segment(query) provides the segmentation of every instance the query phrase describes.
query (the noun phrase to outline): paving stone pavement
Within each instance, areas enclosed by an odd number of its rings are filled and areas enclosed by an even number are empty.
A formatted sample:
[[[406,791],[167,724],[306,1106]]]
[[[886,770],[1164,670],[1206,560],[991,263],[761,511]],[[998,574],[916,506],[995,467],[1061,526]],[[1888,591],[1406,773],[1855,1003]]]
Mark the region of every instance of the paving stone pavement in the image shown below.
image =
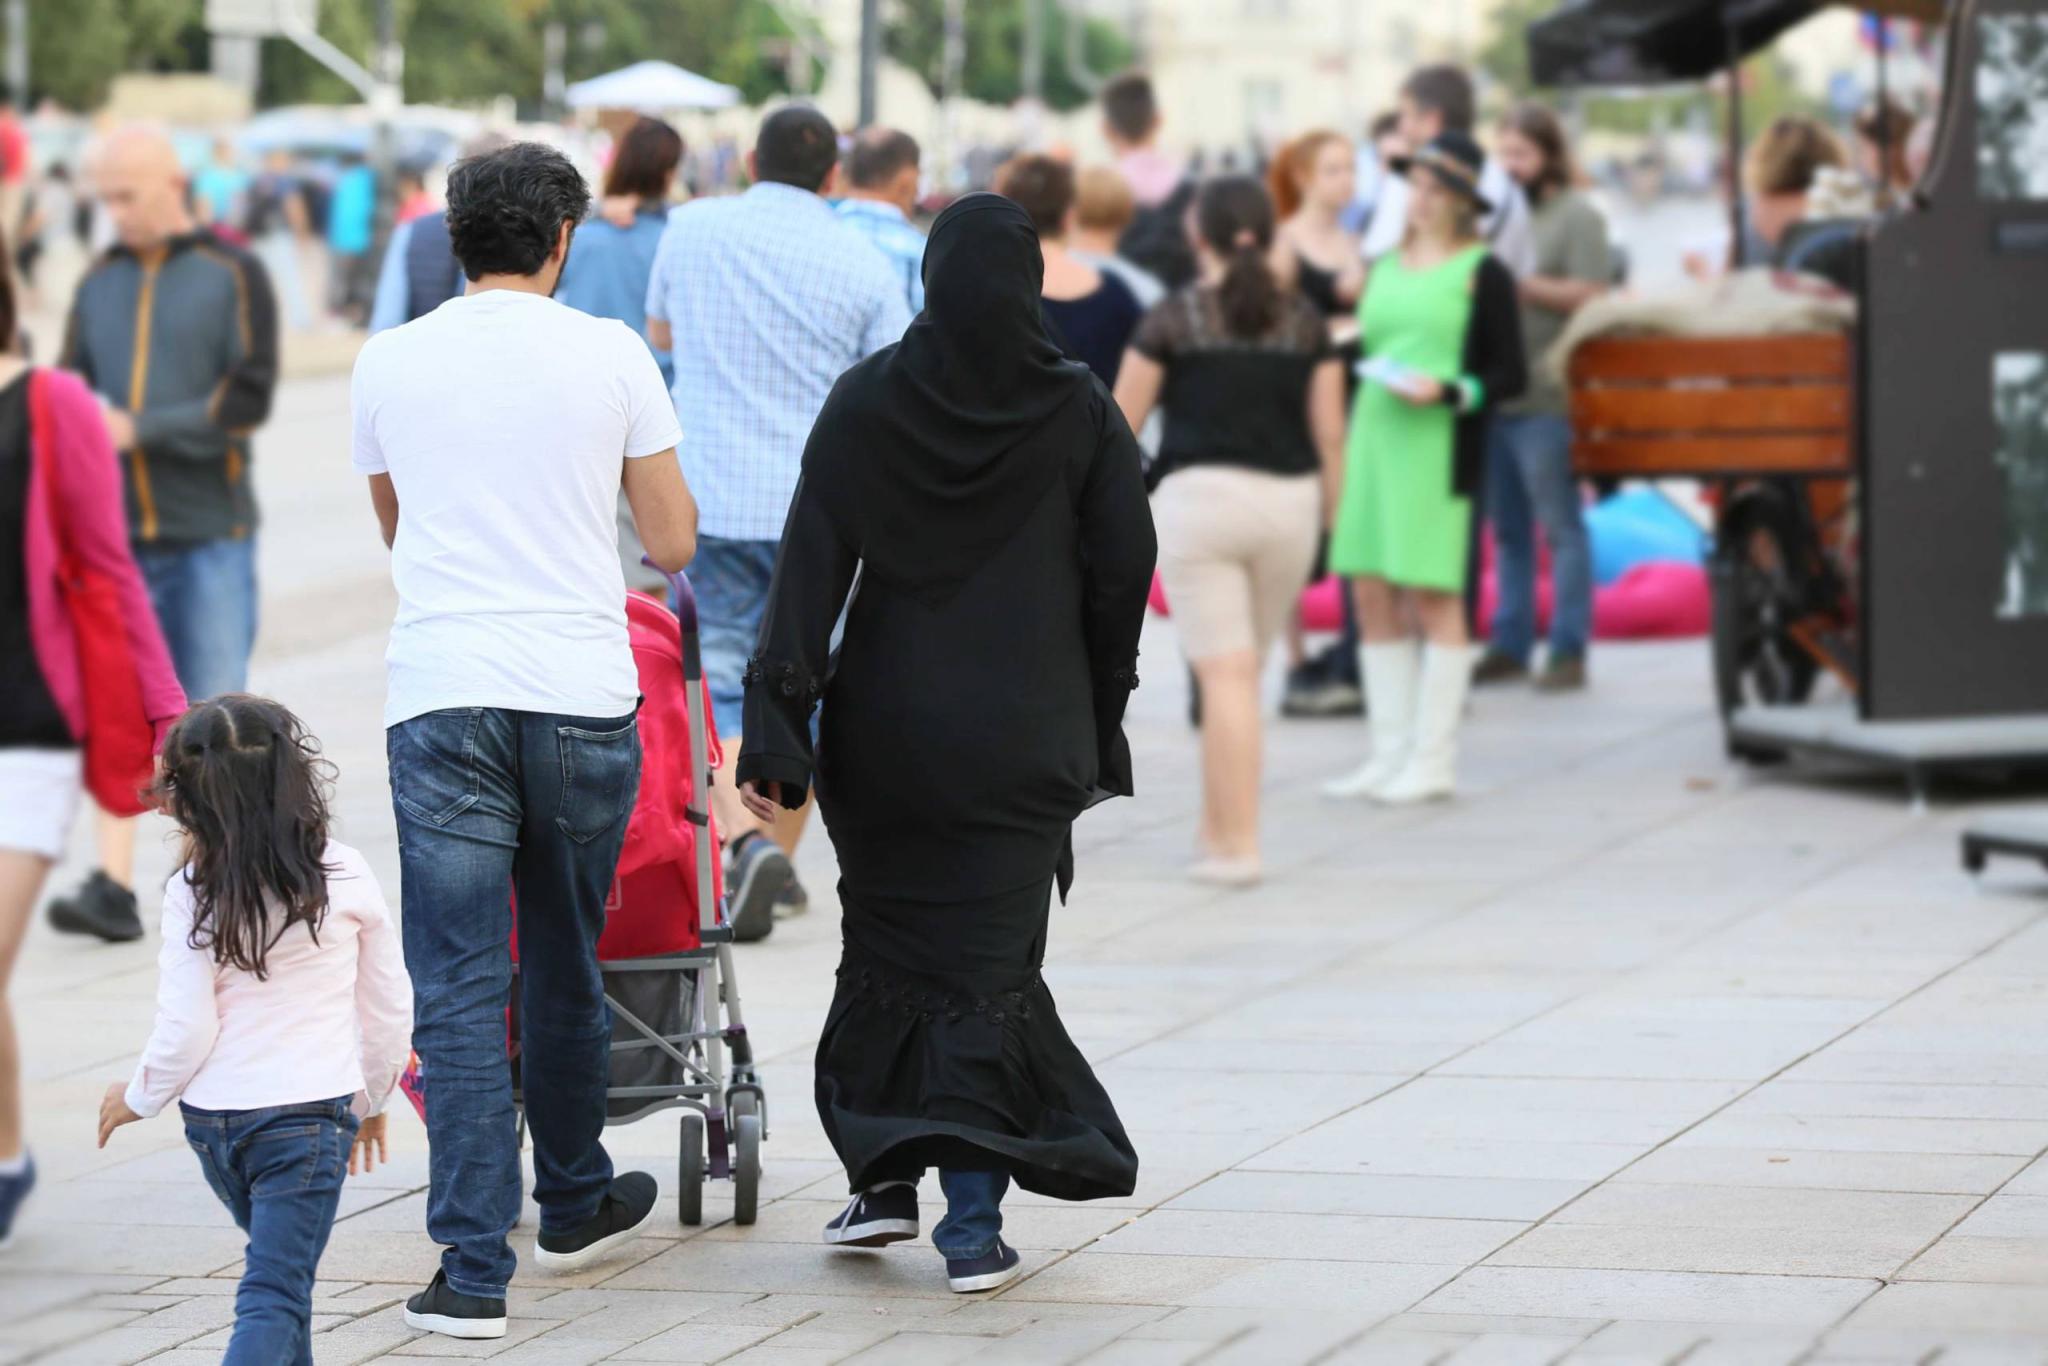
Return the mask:
[[[1170,629],[1154,628],[1132,727],[1142,794],[1084,819],[1074,901],[1055,915],[1047,973],[1067,1023],[1115,1096],[1144,1160],[1132,1198],[1075,1207],[1019,1195],[1007,1224],[1031,1274],[992,1299],[949,1297],[929,1247],[831,1254],[814,1237],[844,1188],[810,1105],[809,1058],[837,956],[829,845],[815,836],[801,858],[815,909],[738,956],[773,1122],[759,1223],[732,1227],[729,1191],[713,1188],[701,1231],[663,1221],[615,1262],[568,1278],[521,1270],[502,1342],[459,1343],[411,1334],[398,1309],[436,1260],[422,1232],[424,1135],[400,1107],[391,1167],[349,1186],[314,1304],[318,1363],[479,1356],[535,1366],[622,1362],[1098,1363],[1863,1363],[2048,1362],[2048,898],[2037,870],[2008,864],[1976,888],[1957,869],[1958,796],[1916,813],[1893,784],[1732,770],[1721,758],[1700,644],[1604,649],[1583,697],[1483,692],[1473,710],[1463,800],[1399,814],[1318,801],[1314,782],[1357,756],[1356,723],[1276,723],[1266,785],[1270,881],[1249,894],[1197,890],[1182,881],[1198,798]],[[210,1363],[224,1344],[241,1244],[169,1119],[125,1128],[103,1153],[89,1139],[98,1093],[130,1068],[150,1022],[155,947],[80,945],[36,926],[17,977],[32,1133],[45,1178],[0,1266],[0,1363]],[[341,829],[397,888],[378,714],[388,589],[363,498],[346,469],[345,388],[337,381],[296,381],[265,439],[267,640],[255,682],[303,711],[339,763]],[[609,1131],[614,1156],[674,1183],[673,1116]],[[144,877],[161,878],[169,853],[150,840]]]

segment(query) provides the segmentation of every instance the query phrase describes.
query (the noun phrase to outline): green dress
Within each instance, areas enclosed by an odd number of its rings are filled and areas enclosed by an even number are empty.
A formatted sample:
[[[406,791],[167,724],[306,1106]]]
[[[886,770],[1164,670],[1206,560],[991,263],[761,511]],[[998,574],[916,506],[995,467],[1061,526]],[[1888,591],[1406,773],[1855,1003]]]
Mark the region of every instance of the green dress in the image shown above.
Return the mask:
[[[1360,386],[1350,427],[1344,484],[1332,537],[1329,565],[1338,575],[1380,577],[1400,586],[1460,593],[1465,586],[1472,521],[1472,499],[1460,493],[1454,467],[1460,411],[1449,404],[1416,406],[1394,395],[1382,384],[1367,380]],[[1367,357],[1382,357],[1450,384],[1469,379],[1466,362],[1476,277],[1489,253],[1478,244],[1421,271],[1405,267],[1399,251],[1387,253],[1375,266],[1360,306],[1360,325]]]

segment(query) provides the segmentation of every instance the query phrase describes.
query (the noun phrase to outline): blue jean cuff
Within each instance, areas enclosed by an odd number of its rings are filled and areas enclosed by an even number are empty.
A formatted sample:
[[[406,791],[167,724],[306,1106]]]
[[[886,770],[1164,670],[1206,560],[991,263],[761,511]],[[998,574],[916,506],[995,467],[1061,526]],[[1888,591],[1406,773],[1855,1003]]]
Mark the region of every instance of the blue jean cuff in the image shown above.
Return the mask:
[[[489,1286],[447,1274],[444,1266],[444,1281],[453,1290],[460,1294],[487,1299],[505,1299],[507,1295],[507,1287],[503,1285]]]
[[[948,1261],[978,1260],[994,1253],[1001,1241],[999,1236],[978,1248],[964,1251],[955,1249],[939,1248],[940,1255]]]

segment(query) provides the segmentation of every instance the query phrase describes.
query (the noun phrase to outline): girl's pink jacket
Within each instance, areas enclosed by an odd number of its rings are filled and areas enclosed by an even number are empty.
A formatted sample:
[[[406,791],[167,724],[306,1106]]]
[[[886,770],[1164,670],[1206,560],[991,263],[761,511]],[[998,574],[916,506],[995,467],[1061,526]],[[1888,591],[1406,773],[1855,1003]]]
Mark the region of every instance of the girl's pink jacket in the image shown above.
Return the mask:
[[[36,369],[28,382],[40,385],[54,432],[55,452],[32,452],[23,536],[30,630],[37,661],[47,688],[75,738],[84,741],[86,715],[76,636],[62,597],[59,576],[59,517],[78,559],[117,581],[145,708],[160,737],[187,706],[147,590],[130,549],[121,473],[95,398],[79,377],[56,369]],[[44,479],[45,461],[57,471],[54,479]]]

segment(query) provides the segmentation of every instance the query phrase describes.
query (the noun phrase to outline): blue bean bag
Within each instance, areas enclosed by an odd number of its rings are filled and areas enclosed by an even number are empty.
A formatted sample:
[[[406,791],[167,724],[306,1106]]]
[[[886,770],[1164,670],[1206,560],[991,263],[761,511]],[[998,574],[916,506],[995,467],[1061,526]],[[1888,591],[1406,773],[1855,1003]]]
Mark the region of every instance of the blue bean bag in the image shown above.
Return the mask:
[[[1586,517],[1592,545],[1595,581],[1607,586],[1640,564],[1675,562],[1701,564],[1705,559],[1707,540],[1705,533],[1682,511],[1651,488],[1633,488],[1588,508]]]

